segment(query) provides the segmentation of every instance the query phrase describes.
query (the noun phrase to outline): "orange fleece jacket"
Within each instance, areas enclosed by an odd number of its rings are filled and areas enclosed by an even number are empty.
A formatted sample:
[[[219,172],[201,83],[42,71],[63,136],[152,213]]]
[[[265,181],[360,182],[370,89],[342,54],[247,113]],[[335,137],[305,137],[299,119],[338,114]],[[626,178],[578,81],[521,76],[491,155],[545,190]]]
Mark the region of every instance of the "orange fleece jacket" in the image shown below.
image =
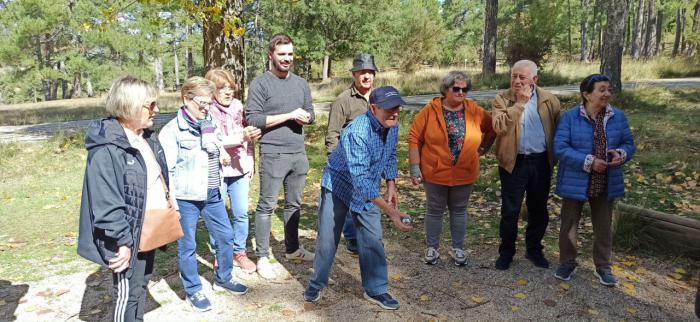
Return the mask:
[[[420,163],[421,173],[425,181],[435,184],[450,186],[464,185],[476,182],[479,177],[480,166],[478,150],[482,141],[483,133],[494,133],[491,115],[472,100],[465,99],[463,103],[465,115],[465,134],[463,146],[456,164],[452,166],[451,153],[448,146],[448,137],[442,109],[442,97],[436,97],[424,107],[415,117],[408,136],[409,149],[418,149],[420,156]]]

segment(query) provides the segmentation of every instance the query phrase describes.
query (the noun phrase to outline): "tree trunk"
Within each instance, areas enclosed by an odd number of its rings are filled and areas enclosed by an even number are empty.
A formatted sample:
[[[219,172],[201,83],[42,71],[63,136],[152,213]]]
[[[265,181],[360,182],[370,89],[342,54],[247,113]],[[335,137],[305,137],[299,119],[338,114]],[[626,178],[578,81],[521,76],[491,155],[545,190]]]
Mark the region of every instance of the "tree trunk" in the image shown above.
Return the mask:
[[[693,22],[692,29],[692,33],[696,34],[700,32],[700,1],[695,4],[694,9]],[[697,45],[697,41],[694,41],[690,43],[687,53],[689,57],[694,57],[696,53]]]
[[[61,86],[61,93],[62,99],[69,99],[71,94],[69,88],[68,84],[68,80],[64,79],[62,79],[60,80]]]
[[[679,53],[680,48],[682,40],[682,32],[683,18],[682,20],[683,14],[683,10],[682,8],[678,8],[676,12],[676,29],[673,48],[672,51],[672,57],[676,57]]]
[[[81,96],[82,95],[81,90],[82,92],[81,85],[81,73],[79,72],[75,72],[74,74],[71,98],[77,98]]]
[[[174,41],[173,43],[173,60],[175,79],[174,86],[176,87],[173,89],[177,90],[180,88],[179,69],[179,63],[176,45]]]
[[[189,78],[189,77],[193,75],[193,55],[191,50],[189,47],[185,48],[185,65],[184,78],[185,80]],[[187,28],[186,35],[187,33],[187,38],[191,37],[192,33],[192,29],[191,25],[188,25]]]
[[[58,91],[59,81],[57,80],[51,80],[51,86],[50,99],[48,100],[56,100]]]
[[[86,93],[88,97],[93,97],[94,95],[93,88],[90,75],[88,74],[90,73],[86,73]]]
[[[593,29],[591,35],[591,39],[590,43],[591,47],[589,53],[589,60],[593,60],[597,58],[597,53],[599,37],[600,21],[600,12],[599,8],[600,4],[600,0],[596,0],[593,9],[594,9],[593,14]]]
[[[482,75],[494,75],[496,71],[496,54],[497,30],[498,0],[486,0],[485,19],[483,41],[483,54]]]
[[[589,0],[581,0],[581,16],[580,20],[581,28],[581,48],[580,61],[586,62],[590,61],[588,59],[589,51],[587,42],[588,32],[588,22]]]
[[[632,16],[633,8],[633,4],[634,0],[628,0],[628,13],[626,21],[625,28],[624,46],[623,55],[629,54],[630,50],[631,42],[631,36],[633,32],[631,27],[632,25]]]
[[[624,42],[624,33],[625,23],[628,12],[627,0],[609,0],[608,6],[607,23],[605,30],[605,42],[604,51],[601,55],[601,59],[600,72],[610,77],[613,90],[617,92],[621,90],[621,74],[622,58]]]
[[[44,100],[46,101],[50,101],[51,99],[51,81],[49,80],[42,80],[42,88],[44,96]]]
[[[567,0],[567,38],[568,54],[567,61],[571,60],[573,56],[572,43],[572,34],[571,25],[572,21],[571,6],[570,1],[572,0]]]
[[[647,23],[645,39],[645,44],[643,52],[643,55],[645,58],[649,58],[653,56],[656,49],[657,17],[656,0],[649,0],[646,14],[647,16],[646,23]]]
[[[154,57],[153,65],[154,69],[155,86],[159,94],[164,92],[164,79],[163,72],[162,59],[159,57]]]
[[[243,34],[237,34],[237,30],[224,30],[224,23],[229,22],[233,19],[242,17],[243,4],[243,0],[224,0],[223,6],[220,20],[209,19],[205,19],[203,25],[203,42],[204,64],[205,70],[219,67],[231,71],[237,86],[234,94],[238,99],[243,99],[245,92],[245,71],[244,48],[244,38]],[[205,0],[206,6],[216,6],[219,1],[215,0]],[[232,28],[242,27],[237,25]]]
[[[325,55],[323,61],[323,67],[322,82],[326,82],[329,78],[330,70],[330,59],[329,55]]]
[[[631,55],[634,60],[638,60],[640,57],[640,51],[642,43],[642,36],[644,17],[644,8],[645,0],[639,0],[639,5],[637,9],[637,13],[636,16],[634,33],[632,41],[631,50]]]
[[[657,14],[656,39],[656,46],[654,52],[654,56],[658,56],[662,53],[662,49],[663,19],[663,11],[658,9]]]

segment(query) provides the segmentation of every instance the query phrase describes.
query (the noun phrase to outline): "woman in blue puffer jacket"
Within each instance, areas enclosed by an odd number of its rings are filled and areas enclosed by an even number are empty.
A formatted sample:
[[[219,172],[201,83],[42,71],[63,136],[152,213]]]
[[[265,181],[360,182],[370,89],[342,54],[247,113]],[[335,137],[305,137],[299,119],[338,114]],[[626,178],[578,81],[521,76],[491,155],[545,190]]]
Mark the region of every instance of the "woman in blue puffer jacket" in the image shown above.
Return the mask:
[[[609,77],[599,74],[594,74],[585,78],[580,85],[582,103],[567,111],[559,121],[554,139],[554,152],[559,161],[556,192],[562,198],[561,217],[561,226],[559,239],[560,255],[560,264],[554,276],[567,282],[576,269],[577,243],[577,230],[583,205],[587,200],[590,206],[594,236],[593,257],[596,268],[594,274],[604,286],[614,286],[618,283],[611,270],[612,262],[612,214],[614,199],[624,196],[624,183],[622,165],[630,160],[635,150],[633,138],[626,116],[621,110],[610,105],[611,90]]]

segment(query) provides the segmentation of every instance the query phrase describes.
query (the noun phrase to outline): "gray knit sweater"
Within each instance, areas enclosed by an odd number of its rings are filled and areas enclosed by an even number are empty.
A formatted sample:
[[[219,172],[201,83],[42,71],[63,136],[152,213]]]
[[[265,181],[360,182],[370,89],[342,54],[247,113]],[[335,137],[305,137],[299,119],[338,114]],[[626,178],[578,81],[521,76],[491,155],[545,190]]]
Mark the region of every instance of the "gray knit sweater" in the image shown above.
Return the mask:
[[[290,72],[286,78],[280,78],[268,71],[253,80],[249,87],[246,110],[246,120],[249,125],[262,129],[262,137],[260,141],[261,153],[292,153],[305,152],[303,127],[293,120],[288,121],[268,129],[265,125],[267,116],[289,113],[298,108],[302,108],[311,114],[311,123],[315,119],[311,97],[310,89],[307,82],[302,78]]]

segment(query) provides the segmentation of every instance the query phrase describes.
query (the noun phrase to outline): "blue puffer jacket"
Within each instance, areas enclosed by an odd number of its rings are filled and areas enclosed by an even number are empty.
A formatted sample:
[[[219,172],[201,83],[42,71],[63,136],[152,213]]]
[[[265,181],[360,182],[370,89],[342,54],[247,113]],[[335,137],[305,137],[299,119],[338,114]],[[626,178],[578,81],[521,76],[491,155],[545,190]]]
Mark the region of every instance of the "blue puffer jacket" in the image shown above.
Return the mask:
[[[564,113],[558,124],[553,145],[555,155],[559,161],[557,180],[556,194],[562,197],[583,201],[588,199],[587,194],[589,184],[590,174],[584,170],[584,164],[587,156],[593,153],[593,137],[594,129],[581,106],[578,105]],[[635,151],[634,141],[625,114],[620,110],[608,105],[604,121],[607,140],[607,150],[616,149],[623,150],[626,154],[625,163],[631,159]],[[607,182],[608,200],[624,196],[624,183],[622,167],[609,167],[607,173]]]

